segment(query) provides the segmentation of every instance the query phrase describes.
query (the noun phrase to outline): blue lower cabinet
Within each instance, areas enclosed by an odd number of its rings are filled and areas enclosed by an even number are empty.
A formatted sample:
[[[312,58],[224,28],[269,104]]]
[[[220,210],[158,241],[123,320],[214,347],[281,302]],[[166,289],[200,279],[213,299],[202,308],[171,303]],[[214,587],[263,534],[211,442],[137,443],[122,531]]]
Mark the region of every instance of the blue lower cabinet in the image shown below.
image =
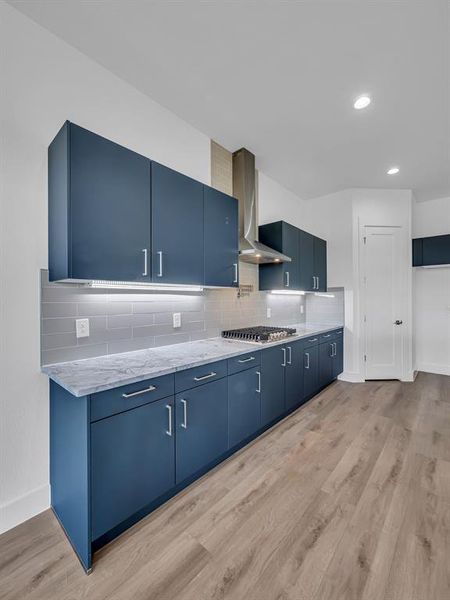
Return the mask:
[[[285,395],[284,391],[286,362],[287,354],[285,346],[275,346],[275,347],[264,349],[261,353],[261,425],[264,426],[270,423],[282,415],[285,411]]]
[[[286,360],[285,381],[285,396],[286,410],[290,410],[302,404],[303,400],[303,376],[304,372],[303,365],[303,341],[297,341],[286,345],[286,350],[287,356]]]
[[[191,477],[212,463],[228,450],[228,410],[227,377],[177,394],[175,402],[176,424],[176,480],[177,484]]]
[[[316,345],[303,348],[304,381],[303,394],[305,399],[307,399],[316,393],[319,388],[319,349],[318,345]]]
[[[91,424],[91,487],[92,539],[95,540],[171,489],[175,484],[175,450],[173,396],[104,419]]]
[[[335,337],[334,346],[333,371],[333,379],[337,378],[339,374],[343,373],[343,332],[342,330],[336,333]]]
[[[255,367],[229,376],[228,381],[229,444],[230,448],[234,447],[257,432],[261,425],[261,395],[260,391],[261,377],[260,367]]]
[[[329,384],[334,378],[333,374],[334,368],[334,342],[324,342],[319,345],[319,358],[318,381],[318,387],[321,388]]]

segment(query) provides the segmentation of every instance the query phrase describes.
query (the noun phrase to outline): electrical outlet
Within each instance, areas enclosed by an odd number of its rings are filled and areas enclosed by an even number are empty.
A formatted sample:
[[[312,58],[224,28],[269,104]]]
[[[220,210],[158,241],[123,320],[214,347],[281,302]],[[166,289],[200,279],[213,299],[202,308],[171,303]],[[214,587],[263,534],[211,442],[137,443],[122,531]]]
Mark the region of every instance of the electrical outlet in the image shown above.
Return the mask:
[[[304,312],[304,306],[302,303],[300,306],[300,313],[303,314]]]
[[[181,313],[173,313],[173,327],[176,328],[180,328],[181,326]]]
[[[271,308],[269,307],[267,307],[267,318],[271,318]]]
[[[89,337],[90,333],[89,332],[89,319],[76,319],[76,337],[79,338]]]

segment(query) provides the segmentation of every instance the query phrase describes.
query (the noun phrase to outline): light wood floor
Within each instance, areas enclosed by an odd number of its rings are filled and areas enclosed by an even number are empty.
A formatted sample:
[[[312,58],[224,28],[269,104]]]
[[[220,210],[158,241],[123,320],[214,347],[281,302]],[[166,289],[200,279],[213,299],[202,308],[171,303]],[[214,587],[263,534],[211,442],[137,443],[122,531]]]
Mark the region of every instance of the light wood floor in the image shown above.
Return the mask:
[[[54,517],[47,511],[0,537],[0,599],[80,600],[139,600],[450,600],[450,378],[421,373],[414,383],[372,382],[361,384],[336,383],[251,445],[145,519],[97,554],[94,571],[86,577]]]

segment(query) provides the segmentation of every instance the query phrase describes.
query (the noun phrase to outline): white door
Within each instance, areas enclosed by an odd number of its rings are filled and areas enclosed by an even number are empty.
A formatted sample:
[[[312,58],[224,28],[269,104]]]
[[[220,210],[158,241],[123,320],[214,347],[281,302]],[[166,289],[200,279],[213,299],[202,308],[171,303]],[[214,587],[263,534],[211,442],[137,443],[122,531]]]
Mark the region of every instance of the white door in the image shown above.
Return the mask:
[[[397,227],[386,227],[364,226],[363,255],[363,282],[364,298],[363,302],[365,339],[365,379],[401,379],[402,373],[403,359],[402,355],[403,317],[401,313],[404,304],[402,296],[401,246],[400,248],[402,229]]]

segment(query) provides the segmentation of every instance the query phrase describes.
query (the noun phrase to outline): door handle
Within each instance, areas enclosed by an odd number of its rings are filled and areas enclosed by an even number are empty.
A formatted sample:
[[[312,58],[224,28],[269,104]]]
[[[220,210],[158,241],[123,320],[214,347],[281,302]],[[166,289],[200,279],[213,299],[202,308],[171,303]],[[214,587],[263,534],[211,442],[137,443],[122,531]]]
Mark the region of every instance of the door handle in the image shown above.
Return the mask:
[[[237,263],[233,263],[234,271],[234,278],[233,283],[238,283],[238,267]]]
[[[144,271],[142,272],[142,276],[144,277],[148,276],[148,252],[147,248],[143,248],[142,251],[144,255]]]
[[[310,354],[307,352],[305,352],[305,357],[307,360],[306,364],[304,365],[306,370],[310,368]]]
[[[131,398],[146,393],[156,390],[156,386],[151,385],[147,388],[130,393],[123,393],[122,396],[125,399]]]
[[[181,427],[185,429],[187,429],[187,402],[185,399],[181,399],[180,401],[183,406],[183,422],[181,423]]]
[[[256,357],[252,356],[246,359],[240,360],[238,360],[238,363],[245,363],[255,360],[255,358]]]
[[[289,271],[287,271],[285,272],[286,278],[286,287],[289,287],[290,283],[290,278]]]
[[[283,362],[281,366],[286,367],[286,349],[284,348],[282,348],[283,356]]]
[[[168,424],[169,422],[168,429],[166,430],[166,434],[169,436],[172,436],[172,407],[169,403],[168,405],[167,403],[166,408],[168,411]]]
[[[198,377],[194,377],[194,381],[198,382],[201,381],[208,379],[217,375],[217,373],[216,372],[212,372],[208,374],[203,376]]]
[[[403,324],[403,321],[401,320],[397,320],[393,323],[396,325],[400,325]]]
[[[158,251],[157,253],[159,257],[159,272],[157,275],[158,277],[162,277],[163,275],[163,253],[162,251]]]
[[[287,348],[289,352],[287,364],[290,365],[292,365],[292,349],[291,347],[287,347]]]
[[[258,370],[256,373],[258,378],[258,386],[256,390],[257,393],[261,393],[261,374]]]

